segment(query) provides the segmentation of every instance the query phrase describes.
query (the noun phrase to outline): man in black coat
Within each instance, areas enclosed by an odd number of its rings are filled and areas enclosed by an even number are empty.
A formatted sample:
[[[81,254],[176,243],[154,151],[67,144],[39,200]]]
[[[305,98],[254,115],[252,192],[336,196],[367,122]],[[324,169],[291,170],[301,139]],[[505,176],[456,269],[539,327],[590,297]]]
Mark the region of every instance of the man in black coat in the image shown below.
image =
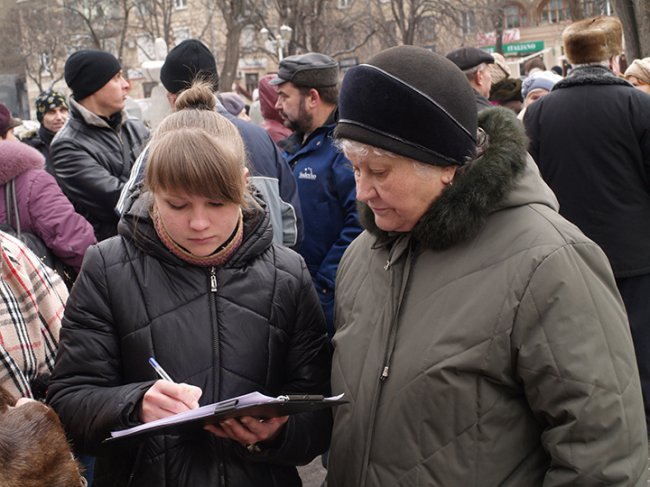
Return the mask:
[[[128,180],[133,162],[139,154],[148,135],[148,131],[141,122],[129,118],[124,108],[130,84],[124,79],[120,63],[112,54],[102,51],[82,50],[74,53],[66,60],[64,71],[65,81],[73,93],[69,100],[70,110],[68,122],[54,137],[50,149],[52,163],[57,181],[78,212],[92,224],[98,241],[117,235],[118,215],[113,211],[124,183]]]
[[[646,422],[650,424],[650,272],[650,96],[635,89],[618,75],[617,57],[622,51],[622,28],[619,20],[612,17],[597,17],[572,23],[563,33],[565,51],[574,68],[567,78],[558,82],[549,94],[528,107],[524,121],[530,140],[530,152],[536,161],[544,178],[556,194],[560,204],[560,213],[579,227],[589,237],[601,246],[609,259],[627,310],[641,378],[646,412]]]
[[[302,241],[303,225],[297,186],[292,171],[275,144],[266,131],[260,127],[230,114],[217,98],[217,112],[233,123],[241,135],[249,157],[250,181],[261,192],[270,214],[275,243],[297,249]],[[167,97],[173,110],[176,98],[180,93],[189,87],[195,78],[206,80],[212,84],[216,95],[218,89],[219,77],[214,56],[204,44],[196,39],[189,39],[182,42],[169,52],[161,69],[161,81],[167,92]],[[145,150],[134,166],[131,177],[123,190],[115,209],[121,214],[125,210],[129,197],[141,183],[144,177],[147,155]]]

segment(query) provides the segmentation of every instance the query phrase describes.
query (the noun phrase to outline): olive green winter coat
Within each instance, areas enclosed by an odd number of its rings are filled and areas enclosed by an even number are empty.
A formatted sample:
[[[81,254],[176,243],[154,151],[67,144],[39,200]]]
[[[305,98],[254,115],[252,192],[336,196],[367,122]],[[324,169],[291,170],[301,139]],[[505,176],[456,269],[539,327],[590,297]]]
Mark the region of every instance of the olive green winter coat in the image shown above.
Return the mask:
[[[647,438],[639,380],[627,320],[608,261],[600,248],[559,215],[556,199],[541,179],[526,150],[527,143],[519,122],[504,109],[489,109],[480,114],[479,122],[491,140],[485,155],[457,173],[455,179],[410,233],[389,235],[376,228],[368,208],[362,210],[367,230],[348,248],[337,275],[335,351],[332,374],[332,393],[344,393],[350,404],[337,408],[329,462],[328,487],[613,486],[646,486]]]

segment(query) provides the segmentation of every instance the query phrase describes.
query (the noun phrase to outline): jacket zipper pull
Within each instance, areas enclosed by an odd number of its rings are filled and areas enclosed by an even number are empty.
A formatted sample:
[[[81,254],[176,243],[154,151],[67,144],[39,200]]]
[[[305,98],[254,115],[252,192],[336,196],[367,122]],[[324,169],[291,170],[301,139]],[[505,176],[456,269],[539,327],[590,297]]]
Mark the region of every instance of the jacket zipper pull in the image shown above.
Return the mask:
[[[387,261],[384,267],[383,267],[385,271],[388,271],[390,268],[391,264],[390,260],[387,260]]]
[[[389,367],[387,364],[383,369],[380,378],[381,381],[385,381],[388,378],[389,374]]]
[[[210,290],[212,293],[216,293],[218,289],[216,273],[215,272],[215,268],[211,266],[210,285]]]

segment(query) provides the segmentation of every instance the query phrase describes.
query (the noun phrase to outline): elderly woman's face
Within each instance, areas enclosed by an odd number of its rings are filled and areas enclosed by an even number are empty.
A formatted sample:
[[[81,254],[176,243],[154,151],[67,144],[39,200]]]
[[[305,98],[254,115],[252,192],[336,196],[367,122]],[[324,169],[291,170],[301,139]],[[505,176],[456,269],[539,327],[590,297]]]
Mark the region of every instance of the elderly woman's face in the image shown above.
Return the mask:
[[[368,205],[374,214],[376,226],[385,231],[408,232],[413,228],[435,200],[440,196],[445,186],[451,182],[456,170],[456,166],[442,167],[416,163],[412,160],[402,157],[380,156],[371,153],[363,156],[352,154],[346,154],[353,166],[355,175],[357,199]]]

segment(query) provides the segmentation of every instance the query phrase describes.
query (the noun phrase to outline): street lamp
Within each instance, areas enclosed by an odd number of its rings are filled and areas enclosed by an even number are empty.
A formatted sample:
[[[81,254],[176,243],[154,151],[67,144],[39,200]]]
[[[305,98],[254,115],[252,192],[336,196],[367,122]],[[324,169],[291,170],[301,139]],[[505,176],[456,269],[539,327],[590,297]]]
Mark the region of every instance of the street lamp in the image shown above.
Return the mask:
[[[283,59],[283,54],[284,48],[288,45],[291,38],[292,28],[284,24],[279,29],[279,33],[275,35],[265,27],[260,30],[260,34],[264,42],[267,43],[266,48],[270,50],[277,50],[278,57],[280,61]]]

